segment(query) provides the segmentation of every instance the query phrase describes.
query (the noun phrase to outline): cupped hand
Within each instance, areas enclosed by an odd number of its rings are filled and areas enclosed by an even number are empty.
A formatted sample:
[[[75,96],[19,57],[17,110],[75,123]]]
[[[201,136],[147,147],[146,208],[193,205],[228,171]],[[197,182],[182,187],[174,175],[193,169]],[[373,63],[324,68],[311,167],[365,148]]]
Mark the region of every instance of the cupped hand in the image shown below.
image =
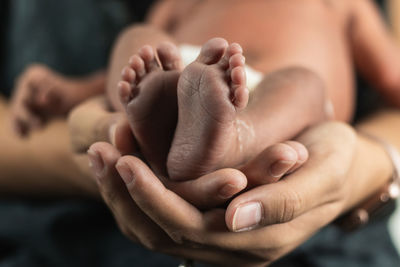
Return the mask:
[[[275,183],[259,186],[237,196],[230,204],[226,210],[222,209],[200,210],[166,187],[140,159],[132,156],[121,156],[112,146],[102,143],[92,146],[95,156],[92,161],[100,190],[104,199],[111,209],[120,227],[127,236],[138,240],[148,248],[171,254],[228,266],[256,266],[268,264],[281,257],[305,241],[314,233],[337,217],[345,209],[353,192],[352,181],[348,175],[358,143],[354,131],[341,123],[325,123],[308,130],[298,138],[309,150],[309,159],[302,168]],[[207,179],[227,174],[241,177],[241,173],[226,169],[208,175]]]
[[[103,151],[103,147],[107,143],[112,144],[119,156],[133,154],[140,157],[139,150],[125,115],[119,112],[113,112],[109,110],[105,97],[97,97],[87,101],[74,109],[69,116],[69,125],[71,141],[73,149],[76,153],[75,161],[84,173],[90,173],[86,151],[94,142],[105,142],[96,149],[89,150],[89,155],[97,159],[97,150]],[[220,170],[221,175],[205,176],[201,179],[196,179],[183,183],[173,182],[168,179],[162,178],[163,183],[169,188],[197,207],[204,209],[224,204],[230,198],[244,189],[247,185],[247,181],[244,175],[240,172],[236,170]],[[102,165],[101,161],[94,161],[99,163],[98,165]]]
[[[270,183],[280,179],[283,174],[295,170],[306,161],[308,156],[307,151],[301,144],[297,142],[290,141],[288,142],[276,144],[266,149],[263,154],[251,161],[248,166],[244,166],[242,170],[248,177],[248,179],[241,173],[236,170],[221,170],[217,172],[222,175],[206,176],[201,179],[197,179],[182,183],[175,183],[168,179],[162,178],[164,185],[197,207],[203,209],[211,208],[224,204],[235,195],[247,187],[249,188],[256,185]],[[72,147],[76,154],[75,161],[80,168],[85,174],[90,173],[88,166],[88,161],[86,152],[91,145],[96,142],[106,142],[112,144],[121,155],[133,155],[141,157],[139,148],[133,135],[126,117],[123,112],[115,112],[111,111],[105,97],[101,96],[90,99],[76,107],[70,114],[68,122]],[[279,175],[273,175],[273,171],[260,174],[251,170],[262,168],[266,170],[271,168],[275,171],[281,172]],[[278,169],[276,163],[281,161],[288,162],[288,159],[292,159],[290,164],[278,164]],[[159,178],[163,175],[158,174]]]

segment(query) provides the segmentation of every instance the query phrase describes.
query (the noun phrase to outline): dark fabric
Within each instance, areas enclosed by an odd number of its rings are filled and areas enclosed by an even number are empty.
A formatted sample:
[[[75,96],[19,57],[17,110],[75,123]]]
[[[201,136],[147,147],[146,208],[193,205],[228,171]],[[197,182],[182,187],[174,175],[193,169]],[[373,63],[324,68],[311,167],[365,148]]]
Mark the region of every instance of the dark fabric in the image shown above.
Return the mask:
[[[108,209],[101,203],[79,200],[41,201],[24,200],[0,200],[0,213],[3,217],[0,221],[0,267],[86,267],[90,266],[103,267],[161,266],[174,267],[178,266],[179,260],[165,255],[151,252],[138,245],[127,240],[119,231]],[[299,248],[272,266],[289,267],[391,267],[400,266],[400,261],[391,241],[387,228],[386,219],[371,224],[353,233],[345,233],[333,226],[326,227]]]
[[[9,94],[14,80],[27,64],[40,61],[65,74],[82,75],[105,67],[112,42],[119,31],[130,22],[142,18],[151,1],[94,0],[68,0],[63,1],[45,0],[1,0],[0,5],[1,36],[0,87],[4,94]],[[119,231],[110,213],[103,203],[80,200],[37,201],[27,200],[0,200],[0,267],[88,267],[177,266],[179,260],[160,254],[150,252],[126,239]],[[332,226],[328,226],[299,248],[273,266],[350,267],[391,267],[400,266],[399,258],[388,235],[385,219],[352,234],[343,233]],[[359,97],[361,105],[358,114],[364,114],[371,108],[368,99],[377,100],[366,90],[360,90]]]
[[[137,1],[111,0],[64,0],[60,1],[46,0],[2,0],[0,6],[2,15],[0,19],[1,34],[0,89],[6,96],[10,94],[15,79],[24,69],[28,64],[37,63],[43,63],[64,74],[71,75],[83,75],[105,68],[112,43],[122,28],[142,16],[142,13],[151,1],[138,6]],[[132,10],[136,7],[141,7],[136,10],[137,14]]]
[[[325,228],[289,255],[272,265],[272,267],[302,267],[304,266],[311,267],[395,267],[400,266],[400,258],[392,243],[387,226],[387,217],[379,221],[370,224],[366,227],[351,233],[344,232],[336,227],[332,225]]]
[[[0,212],[1,216],[0,225],[0,267],[124,267],[141,266],[145,267],[168,266],[177,266],[179,261],[171,257],[150,252],[139,245],[133,243],[124,237],[117,228],[110,213],[102,203],[75,200],[45,201],[40,202],[29,200],[4,200],[0,201]]]

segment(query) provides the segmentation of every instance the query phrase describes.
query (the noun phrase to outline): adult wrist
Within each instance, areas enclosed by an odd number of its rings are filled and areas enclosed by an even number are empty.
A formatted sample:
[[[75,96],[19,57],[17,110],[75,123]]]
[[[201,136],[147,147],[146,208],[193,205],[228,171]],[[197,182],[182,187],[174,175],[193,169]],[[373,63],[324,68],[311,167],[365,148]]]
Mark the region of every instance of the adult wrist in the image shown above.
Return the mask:
[[[377,173],[376,180],[384,182],[381,186],[352,209],[348,211],[337,220],[335,223],[345,230],[354,230],[366,224],[371,221],[388,215],[393,212],[395,205],[395,199],[400,195],[400,154],[393,146],[381,139],[367,133],[360,133],[362,138],[366,138],[378,145],[384,152],[386,157],[386,161],[377,160],[377,167],[385,167],[381,169],[389,170],[385,166],[389,161],[390,165],[390,174],[389,179],[386,171]]]

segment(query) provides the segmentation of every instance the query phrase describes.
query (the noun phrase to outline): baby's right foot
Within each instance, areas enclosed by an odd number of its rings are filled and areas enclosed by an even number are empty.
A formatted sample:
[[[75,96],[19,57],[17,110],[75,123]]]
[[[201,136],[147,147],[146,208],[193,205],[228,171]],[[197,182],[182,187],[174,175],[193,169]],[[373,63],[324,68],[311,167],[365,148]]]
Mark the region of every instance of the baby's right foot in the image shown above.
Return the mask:
[[[243,152],[248,149],[247,145],[253,137],[251,128],[248,122],[238,116],[240,110],[247,106],[248,98],[248,91],[246,87],[246,79],[244,67],[244,60],[241,47],[237,44],[228,44],[226,40],[219,38],[214,38],[204,44],[197,59],[185,68],[179,79],[178,88],[178,99],[179,117],[174,139],[168,157],[167,165],[170,178],[176,180],[182,180],[194,178],[223,167],[234,167],[243,162]]]
[[[160,61],[161,67],[157,62],[155,53],[152,47],[147,45],[142,47],[137,54],[132,56],[128,66],[124,68],[122,75],[122,80],[119,84],[119,93],[122,103],[125,107],[130,125],[142,153],[145,158],[156,173],[166,174],[166,160],[175,128],[177,119],[177,83],[182,67],[182,63],[178,49],[173,43],[165,42],[160,45],[157,49],[157,55]]]

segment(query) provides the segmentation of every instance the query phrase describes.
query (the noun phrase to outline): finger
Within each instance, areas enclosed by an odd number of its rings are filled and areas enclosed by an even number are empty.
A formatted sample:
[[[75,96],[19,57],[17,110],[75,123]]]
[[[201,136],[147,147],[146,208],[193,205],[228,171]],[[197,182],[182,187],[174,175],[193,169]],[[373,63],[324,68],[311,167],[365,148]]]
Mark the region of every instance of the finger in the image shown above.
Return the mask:
[[[96,178],[102,196],[114,215],[121,229],[127,236],[133,240],[137,239],[145,246],[150,249],[170,254],[216,264],[229,264],[229,266],[250,266],[257,265],[265,261],[258,257],[251,257],[247,253],[233,252],[204,245],[200,247],[196,244],[196,248],[186,245],[180,245],[172,242],[165,232],[160,228],[151,220],[138,208],[133,200],[127,190],[126,186],[117,172],[116,173],[115,165],[120,155],[110,144],[104,143],[97,143],[92,145],[88,153],[92,164],[93,173]],[[167,195],[166,210],[161,212],[168,213],[171,209],[174,210],[181,208],[180,203],[171,204]],[[184,216],[190,220],[190,213]],[[223,244],[225,240],[223,236],[220,240]],[[158,196],[163,199],[163,194]],[[243,242],[245,246],[249,245],[245,242]],[[124,157],[129,158],[135,160],[133,157]],[[232,235],[232,233],[227,234]]]
[[[126,156],[119,159],[116,166],[119,173],[124,180],[128,190],[132,198],[141,210],[144,212],[168,234],[171,239],[177,243],[187,247],[208,248],[217,248],[228,251],[236,251],[242,249],[250,249],[254,248],[261,249],[269,246],[273,247],[280,246],[281,242],[276,230],[263,236],[259,236],[260,232],[252,233],[254,232],[234,233],[228,232],[224,224],[224,228],[216,227],[221,225],[216,220],[221,219],[223,225],[224,214],[223,210],[214,210],[204,213],[204,216],[188,203],[175,194],[164,187],[162,183],[158,180],[147,166],[137,158],[130,156]]]
[[[114,144],[124,153],[135,150],[134,146],[135,142],[131,132],[127,130],[127,123],[123,114],[124,113],[112,112],[108,111],[107,104],[104,97],[96,97],[85,102],[76,108],[71,112],[68,120],[72,146],[75,152],[84,153],[93,143],[102,141]]]
[[[197,247],[204,245],[223,248],[230,248],[237,240],[233,233],[227,233],[230,235],[221,238],[219,234],[228,232],[224,222],[224,212],[220,210],[212,210],[202,214],[194,207],[173,192],[167,189],[148,167],[138,158],[131,156],[124,156],[118,160],[116,167],[119,173],[125,182],[127,188],[132,198],[141,210],[163,229],[175,243]],[[231,242],[224,238],[232,238]]]
[[[296,151],[297,157],[297,161],[294,166],[287,171],[286,174],[289,174],[295,171],[299,168],[307,161],[309,156],[307,148],[302,144],[296,141],[286,141],[284,143],[290,146]]]
[[[243,167],[241,169],[246,176],[251,187],[257,185],[264,184],[273,183],[279,180],[291,169],[295,166],[298,160],[299,156],[296,150],[292,145],[284,143],[278,143],[267,148],[254,159],[252,160]]]
[[[327,202],[328,199],[324,196],[328,189],[327,184],[332,184],[327,181],[322,181],[319,170],[317,172],[304,166],[303,168],[276,183],[260,186],[252,189],[240,195],[233,200],[227,208],[226,219],[226,224],[231,231],[240,231],[249,230],[273,224],[285,223],[297,217],[308,210]]]
[[[120,158],[116,166],[119,173],[125,182],[127,188],[131,196],[135,201],[137,205],[175,240],[175,234],[183,229],[201,229],[202,217],[198,210],[174,193],[166,188],[162,183],[144,163],[138,158],[130,156]]]
[[[16,133],[21,136],[25,136],[29,134],[30,130],[35,128],[39,128],[41,124],[41,118],[36,115],[29,107],[32,100],[33,92],[33,88],[29,84],[26,78],[19,82],[18,81],[15,95],[13,95],[11,103],[11,117],[12,126]]]
[[[163,180],[165,186],[178,195],[198,208],[205,209],[215,208],[227,202],[231,198],[246,188],[247,182],[246,176],[238,170],[232,169],[223,169],[203,176],[197,179],[181,182],[174,182],[168,179]]]
[[[16,133],[22,137],[27,136],[28,136],[31,131],[35,129],[37,129],[41,127],[43,123],[41,118],[39,117],[24,106],[17,106],[19,107],[14,107],[12,112],[11,115],[11,119],[12,125]]]
[[[88,151],[88,155],[92,171],[98,185],[101,194],[104,200],[112,212],[119,226],[124,234],[132,240],[137,240],[149,247],[150,240],[158,238],[162,241],[162,237],[166,238],[167,236],[164,232],[145,215],[141,211],[136,205],[130,196],[120,176],[116,170],[115,165],[120,157],[120,153],[108,143],[97,143],[92,145]]]
[[[32,109],[35,110],[44,117],[49,117],[59,115],[64,115],[70,110],[65,106],[61,107],[62,103],[62,96],[53,83],[44,83],[37,94],[34,102],[32,105]]]
[[[278,223],[282,223],[290,221],[307,211],[329,202],[336,202],[341,200],[343,187],[346,171],[351,163],[352,157],[352,153],[349,148],[353,147],[352,143],[355,142],[353,134],[349,131],[340,126],[328,127],[322,125],[302,136],[304,143],[308,143],[310,157],[303,167],[274,184],[260,186],[240,195],[233,200],[227,208],[226,221],[228,228],[233,231],[240,231]],[[334,138],[341,135],[340,141]]]

